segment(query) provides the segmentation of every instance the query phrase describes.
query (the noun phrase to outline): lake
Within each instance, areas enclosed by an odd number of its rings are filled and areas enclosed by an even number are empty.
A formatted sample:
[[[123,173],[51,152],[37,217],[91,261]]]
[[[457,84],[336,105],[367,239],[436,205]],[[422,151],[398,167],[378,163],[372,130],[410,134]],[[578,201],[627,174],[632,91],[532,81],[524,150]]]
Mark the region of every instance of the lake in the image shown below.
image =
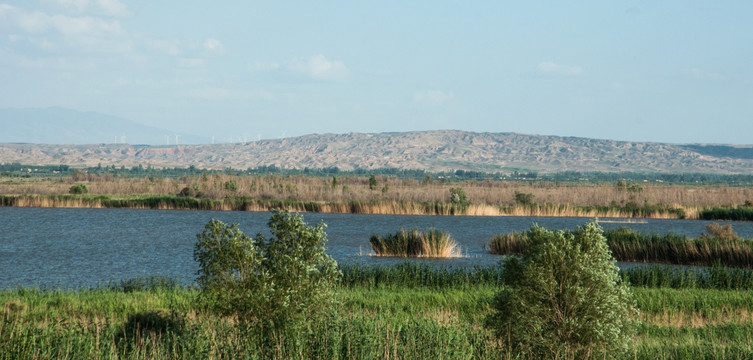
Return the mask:
[[[196,237],[212,217],[229,224],[238,223],[241,230],[250,236],[260,233],[268,234],[266,226],[270,212],[235,212],[176,210],[31,208],[0,207],[0,289],[21,286],[47,288],[70,288],[98,286],[108,282],[138,277],[159,275],[177,278],[186,283],[192,282],[198,267],[192,258]],[[447,231],[461,246],[464,257],[452,259],[413,259],[409,261],[452,267],[487,266],[497,263],[501,257],[488,254],[484,248],[492,236],[501,233],[526,230],[534,223],[552,229],[573,229],[591,220],[587,218],[434,216],[330,214],[305,213],[304,220],[312,225],[324,220],[328,237],[327,252],[340,263],[359,263],[373,265],[386,265],[406,261],[401,259],[370,256],[369,237],[374,234],[394,233],[402,227],[424,229],[433,228]],[[711,221],[646,219],[642,220],[608,219],[600,219],[600,225],[606,229],[624,226],[648,233],[664,233],[670,231],[695,237],[701,234]],[[753,238],[753,222],[718,222],[731,225],[740,236]]]

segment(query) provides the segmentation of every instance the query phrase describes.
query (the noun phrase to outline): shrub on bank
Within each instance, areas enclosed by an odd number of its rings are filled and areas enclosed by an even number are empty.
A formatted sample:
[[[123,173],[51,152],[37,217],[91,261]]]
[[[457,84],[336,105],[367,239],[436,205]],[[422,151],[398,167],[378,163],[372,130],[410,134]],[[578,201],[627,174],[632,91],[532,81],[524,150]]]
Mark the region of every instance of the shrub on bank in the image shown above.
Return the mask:
[[[575,231],[551,231],[534,225],[527,234],[530,246],[525,249],[522,259],[511,257],[506,260],[502,279],[505,286],[496,296],[493,306],[496,312],[490,316],[488,323],[516,354],[520,354],[525,358],[542,358],[555,359],[616,358],[627,352],[634,332],[638,314],[632,294],[621,279],[601,229],[594,221]]]
[[[237,224],[229,226],[215,219],[210,220],[201,234],[197,235],[198,240],[195,246],[194,257],[199,264],[198,279],[200,301],[209,308],[223,315],[230,315],[239,319],[242,325],[251,330],[269,344],[277,343],[293,332],[327,314],[334,302],[334,287],[339,281],[341,274],[335,261],[325,253],[326,236],[323,222],[314,227],[307,226],[300,215],[292,215],[288,212],[274,211],[268,225],[273,236],[269,238],[259,234],[254,238],[249,237],[239,230]]]
[[[76,184],[78,185],[74,185],[69,188],[69,193],[74,195],[87,194],[89,191],[86,185],[84,184]]]

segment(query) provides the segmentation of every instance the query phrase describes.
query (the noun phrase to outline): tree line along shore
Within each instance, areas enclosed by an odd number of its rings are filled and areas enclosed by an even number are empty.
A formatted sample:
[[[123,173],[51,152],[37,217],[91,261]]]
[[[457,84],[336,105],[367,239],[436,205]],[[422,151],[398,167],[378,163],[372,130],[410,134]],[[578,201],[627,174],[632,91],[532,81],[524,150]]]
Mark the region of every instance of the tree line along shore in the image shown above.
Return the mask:
[[[528,216],[667,218],[722,220],[753,220],[753,187],[732,185],[667,184],[619,180],[599,183],[538,181],[476,180],[449,181],[428,176],[422,179],[380,175],[322,177],[301,175],[241,175],[218,173],[173,177],[137,176],[131,177],[75,171],[71,175],[53,177],[0,176],[0,206],[59,207],[183,209],[266,211],[276,208],[284,208],[300,212],[433,215]]]

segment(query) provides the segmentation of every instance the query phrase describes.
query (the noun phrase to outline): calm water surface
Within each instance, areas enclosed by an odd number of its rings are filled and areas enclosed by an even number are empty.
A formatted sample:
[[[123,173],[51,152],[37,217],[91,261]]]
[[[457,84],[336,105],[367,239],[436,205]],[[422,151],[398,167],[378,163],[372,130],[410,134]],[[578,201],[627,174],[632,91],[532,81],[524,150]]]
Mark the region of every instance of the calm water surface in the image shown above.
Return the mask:
[[[193,248],[198,234],[212,217],[229,224],[238,223],[241,230],[250,236],[260,232],[268,234],[266,225],[271,213],[261,212],[178,211],[160,210],[32,208],[0,207],[0,288],[26,286],[75,288],[97,286],[108,282],[143,276],[161,275],[178,278],[187,283],[194,280],[197,266],[193,259]],[[373,265],[387,265],[405,260],[370,256],[371,250],[368,240],[371,235],[393,233],[402,227],[423,229],[434,228],[446,231],[461,245],[465,257],[456,259],[421,259],[409,260],[443,266],[483,266],[495,264],[500,258],[486,253],[484,246],[494,234],[526,230],[534,223],[552,229],[572,229],[589,221],[585,218],[515,217],[454,217],[391,215],[304,214],[304,219],[312,225],[322,221],[326,222],[328,239],[327,252],[340,263],[361,263]],[[601,225],[606,229],[624,226],[648,233],[670,231],[691,236],[699,236],[710,221],[684,220],[647,220],[643,223],[606,222],[620,219],[602,219]],[[753,237],[753,222],[719,222],[733,224],[733,228],[741,237]]]

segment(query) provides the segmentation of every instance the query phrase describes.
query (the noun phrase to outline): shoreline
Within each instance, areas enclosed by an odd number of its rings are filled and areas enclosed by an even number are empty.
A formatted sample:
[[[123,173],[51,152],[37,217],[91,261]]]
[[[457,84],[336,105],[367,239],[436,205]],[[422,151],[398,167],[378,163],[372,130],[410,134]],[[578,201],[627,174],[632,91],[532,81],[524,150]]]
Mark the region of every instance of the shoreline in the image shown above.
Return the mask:
[[[441,202],[358,201],[338,202],[237,198],[227,198],[223,200],[159,195],[128,196],[106,195],[59,195],[0,195],[0,207],[74,208],[113,208],[175,210],[251,211],[256,212],[265,212],[282,208],[301,213],[365,214],[374,215],[415,215],[438,216],[497,216],[552,217],[609,218],[625,219],[619,222],[633,223],[645,219],[682,219],[697,220],[699,211],[697,207],[680,207],[680,212],[685,216],[679,216],[677,212],[659,211],[642,211],[638,209],[628,211],[611,208],[581,207],[564,204],[537,206],[517,206],[505,207],[482,204],[461,205]]]

